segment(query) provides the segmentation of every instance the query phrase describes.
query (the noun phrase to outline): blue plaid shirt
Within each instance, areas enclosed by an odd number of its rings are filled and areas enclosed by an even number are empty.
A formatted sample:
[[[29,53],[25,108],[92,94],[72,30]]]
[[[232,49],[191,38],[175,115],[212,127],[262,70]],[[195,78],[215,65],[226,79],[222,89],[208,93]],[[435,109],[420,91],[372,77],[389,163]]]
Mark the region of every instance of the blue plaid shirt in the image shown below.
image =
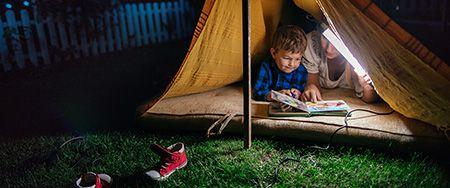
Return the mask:
[[[303,92],[307,79],[307,71],[303,64],[303,57],[301,65],[297,69],[290,73],[285,73],[279,70],[276,64],[271,57],[270,60],[266,60],[262,62],[258,77],[254,85],[253,94],[253,99],[262,101],[266,101],[266,95],[272,90],[278,91],[284,89],[288,89],[295,88]]]

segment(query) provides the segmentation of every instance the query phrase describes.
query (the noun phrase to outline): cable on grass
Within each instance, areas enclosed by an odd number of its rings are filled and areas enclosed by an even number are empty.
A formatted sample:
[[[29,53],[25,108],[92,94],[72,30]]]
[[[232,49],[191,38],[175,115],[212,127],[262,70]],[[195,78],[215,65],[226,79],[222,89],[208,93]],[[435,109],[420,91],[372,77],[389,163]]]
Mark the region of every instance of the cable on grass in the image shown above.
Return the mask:
[[[316,146],[310,146],[309,148],[325,150],[328,150],[330,147],[332,143],[334,135],[340,130],[344,128],[349,127],[348,122],[348,117],[351,116],[352,113],[356,111],[362,111],[367,112],[378,115],[389,115],[393,113],[395,111],[393,110],[389,112],[377,112],[365,109],[354,109],[346,113],[344,120],[344,125],[338,128],[334,131],[330,137],[330,138],[326,147]],[[273,186],[278,181],[278,177],[279,169],[282,165],[289,161],[293,161],[299,163],[302,161],[300,159],[296,159],[288,157],[287,157],[285,158],[279,162],[275,170],[274,175],[273,182],[267,186],[267,188]]]
[[[45,161],[46,164],[51,164],[55,162],[55,161],[59,159],[59,155],[58,155],[62,148],[69,143],[75,141],[80,140],[84,140],[84,137],[82,136],[77,136],[79,137],[74,137],[66,141],[59,146],[48,155]]]

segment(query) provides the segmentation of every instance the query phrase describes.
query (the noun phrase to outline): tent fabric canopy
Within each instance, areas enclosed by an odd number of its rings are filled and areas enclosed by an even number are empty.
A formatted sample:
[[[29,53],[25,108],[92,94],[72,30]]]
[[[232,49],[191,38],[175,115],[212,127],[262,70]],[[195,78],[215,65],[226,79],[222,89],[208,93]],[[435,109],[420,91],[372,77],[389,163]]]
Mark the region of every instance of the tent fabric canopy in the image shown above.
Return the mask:
[[[393,38],[381,28],[359,11],[356,7],[342,0],[331,1],[319,0],[319,4],[327,19],[334,31],[339,35],[362,65],[367,70],[373,81],[380,96],[395,110],[408,117],[418,119],[432,124],[445,131],[449,129],[450,119],[448,115],[450,111],[450,97],[449,81],[442,76],[438,74],[415,55],[403,47]]]
[[[404,47],[413,53],[437,72],[448,80],[450,80],[450,67],[441,59],[432,52],[419,41],[412,35],[402,28],[370,0],[350,0],[360,11],[384,30],[391,36],[399,43]]]
[[[401,43],[398,39],[392,37],[393,33],[387,32],[357,8],[368,1],[351,0],[357,7],[345,0],[336,0],[332,1],[322,0],[295,0],[295,4],[315,16],[316,18],[323,14],[335,33],[340,36],[345,43],[372,78],[379,94],[393,109],[407,117],[424,121],[433,125],[444,131],[449,130],[450,92],[448,79],[439,74],[432,68],[433,63],[427,65],[422,59],[430,59],[428,55],[417,55],[411,52],[416,48],[407,49],[408,42]],[[242,49],[241,2],[237,0],[218,1],[212,0],[207,0],[205,4],[187,55],[174,78],[159,99],[202,92],[222,87],[241,80],[242,76]],[[251,51],[253,62],[258,62],[267,51],[270,38],[279,22],[282,14],[283,0],[251,0]],[[448,70],[448,66],[440,64],[436,69],[442,73]],[[390,21],[388,25],[395,22]]]

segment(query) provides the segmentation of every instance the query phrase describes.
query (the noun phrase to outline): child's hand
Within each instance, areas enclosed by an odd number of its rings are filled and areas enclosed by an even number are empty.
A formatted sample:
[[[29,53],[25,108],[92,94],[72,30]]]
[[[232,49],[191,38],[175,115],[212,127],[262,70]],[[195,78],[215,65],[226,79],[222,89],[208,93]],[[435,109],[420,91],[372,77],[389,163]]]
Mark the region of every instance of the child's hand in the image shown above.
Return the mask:
[[[365,86],[370,84],[371,82],[372,84],[372,81],[368,74],[367,73],[361,76],[358,76],[358,81],[362,87],[366,87]]]
[[[292,97],[292,95],[290,91],[290,89],[285,89],[277,91],[281,93]]]
[[[301,94],[301,93],[298,89],[294,88],[291,88],[290,91],[292,97],[298,99],[300,98]]]
[[[309,101],[314,102],[321,101],[322,99],[322,98],[319,88],[313,84],[311,84],[307,86],[305,90],[301,96],[302,101]]]
[[[288,106],[290,105],[280,103],[280,105],[281,111],[285,112],[290,111],[292,110],[292,106]]]

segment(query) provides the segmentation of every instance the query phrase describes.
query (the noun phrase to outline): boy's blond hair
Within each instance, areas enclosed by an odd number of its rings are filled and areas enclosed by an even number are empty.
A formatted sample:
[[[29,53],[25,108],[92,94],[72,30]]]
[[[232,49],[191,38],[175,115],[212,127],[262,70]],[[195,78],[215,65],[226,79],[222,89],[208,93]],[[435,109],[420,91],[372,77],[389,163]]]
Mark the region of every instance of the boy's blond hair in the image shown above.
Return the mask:
[[[282,49],[292,53],[300,53],[304,54],[307,45],[307,41],[305,32],[299,27],[294,25],[286,25],[278,28],[275,33],[273,37],[271,47],[275,49],[277,51]]]

